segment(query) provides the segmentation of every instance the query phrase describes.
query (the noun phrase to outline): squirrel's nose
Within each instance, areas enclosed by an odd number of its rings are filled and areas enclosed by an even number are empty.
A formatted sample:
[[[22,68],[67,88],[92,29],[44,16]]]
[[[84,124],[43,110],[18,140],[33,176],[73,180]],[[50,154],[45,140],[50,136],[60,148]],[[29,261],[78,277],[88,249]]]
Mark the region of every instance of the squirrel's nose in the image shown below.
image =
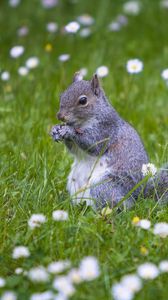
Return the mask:
[[[66,121],[66,115],[64,113],[58,112],[57,114],[57,118],[62,121]]]

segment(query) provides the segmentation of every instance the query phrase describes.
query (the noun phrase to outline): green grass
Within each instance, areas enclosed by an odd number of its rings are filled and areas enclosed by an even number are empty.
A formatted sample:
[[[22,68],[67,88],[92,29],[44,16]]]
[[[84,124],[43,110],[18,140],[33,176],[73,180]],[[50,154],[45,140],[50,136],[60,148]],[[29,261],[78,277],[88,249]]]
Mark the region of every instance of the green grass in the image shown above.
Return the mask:
[[[137,215],[141,218],[149,218],[153,224],[160,221],[168,221],[168,207],[162,207],[158,206],[153,210],[155,203],[151,200],[141,200],[129,211],[124,211],[118,214],[114,213],[106,219],[89,208],[72,206],[66,190],[66,180],[72,160],[63,145],[53,143],[48,133],[52,125],[56,123],[55,116],[59,106],[59,93],[65,89],[72,81],[73,73],[82,67],[88,68],[87,78],[90,79],[96,68],[101,65],[107,65],[110,70],[110,75],[101,81],[110,100],[119,113],[137,129],[143,140],[152,162],[159,166],[168,159],[167,149],[168,131],[168,102],[167,98],[168,88],[160,75],[161,71],[168,66],[168,50],[167,27],[168,10],[161,9],[158,0],[149,1],[142,0],[142,12],[136,17],[130,15],[128,25],[118,32],[108,32],[107,26],[122,10],[123,1],[98,0],[98,1],[80,0],[75,4],[60,0],[60,5],[52,10],[44,10],[37,1],[24,0],[17,8],[10,8],[6,0],[0,2],[0,70],[8,70],[11,74],[11,79],[7,82],[0,81],[0,201],[1,205],[0,214],[0,276],[7,278],[7,286],[1,290],[11,289],[16,291],[20,300],[29,299],[32,293],[51,288],[51,284],[42,285],[32,284],[24,277],[15,275],[14,270],[21,266],[28,271],[32,266],[46,265],[54,260],[70,259],[73,266],[77,266],[83,257],[89,255],[96,256],[100,263],[101,275],[97,280],[79,285],[73,299],[84,300],[98,300],[111,299],[111,286],[125,274],[135,272],[138,265],[147,261],[158,263],[162,260],[168,258],[168,239],[159,239],[150,232],[133,227],[132,218]],[[59,33],[50,35],[45,29],[46,23],[52,21],[58,22],[60,28],[83,13],[89,13],[96,19],[93,28],[93,35],[86,39],[77,36],[63,36]],[[166,274],[159,276],[156,280],[145,283],[143,289],[136,295],[135,299],[151,300],[155,299],[166,300],[168,296],[168,278]],[[24,64],[25,60],[31,56],[38,56],[40,60],[40,66],[32,71],[24,78],[17,74],[18,67]],[[143,72],[132,77],[126,72],[125,65],[128,59],[139,57],[145,63]],[[27,226],[27,222],[32,213],[44,213],[49,220],[40,228],[32,232]],[[31,257],[24,260],[13,260],[11,256],[12,250],[17,245],[24,245],[30,247]],[[69,221],[61,223],[54,223],[51,218],[52,211],[61,208],[69,212]],[[9,50],[15,45],[21,45],[25,46],[25,53],[19,58],[15,60],[9,57]],[[23,25],[27,25],[30,30],[29,35],[25,37],[17,37],[16,30]],[[57,57],[63,53],[68,53],[72,56],[69,61],[63,64],[58,61]],[[45,46],[48,42],[54,46],[51,53],[45,52]],[[145,246],[149,252],[147,256],[143,256],[140,250],[141,246]]]

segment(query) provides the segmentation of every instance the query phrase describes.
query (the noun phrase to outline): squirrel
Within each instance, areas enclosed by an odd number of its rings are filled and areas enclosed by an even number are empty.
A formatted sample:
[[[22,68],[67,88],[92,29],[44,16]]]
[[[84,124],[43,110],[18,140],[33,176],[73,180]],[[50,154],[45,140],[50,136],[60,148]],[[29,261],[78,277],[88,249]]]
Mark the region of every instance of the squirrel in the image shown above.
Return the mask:
[[[120,203],[124,199],[123,203],[125,207],[131,207],[142,192],[145,198],[154,195],[157,199],[163,197],[168,199],[168,171],[167,166],[162,170],[158,171],[156,175],[148,180],[144,185],[138,184],[143,181],[142,168],[142,164],[148,164],[149,159],[139,135],[135,129],[130,124],[123,120],[109,102],[101,85],[97,74],[94,74],[90,81],[83,80],[80,73],[75,73],[72,84],[60,95],[60,109],[56,117],[64,123],[52,127],[51,134],[53,140],[63,142],[74,157],[74,161],[71,168],[67,183],[67,189],[72,197],[73,203],[79,203],[86,200],[87,205],[91,205],[97,209],[101,209],[107,205],[113,207]]]

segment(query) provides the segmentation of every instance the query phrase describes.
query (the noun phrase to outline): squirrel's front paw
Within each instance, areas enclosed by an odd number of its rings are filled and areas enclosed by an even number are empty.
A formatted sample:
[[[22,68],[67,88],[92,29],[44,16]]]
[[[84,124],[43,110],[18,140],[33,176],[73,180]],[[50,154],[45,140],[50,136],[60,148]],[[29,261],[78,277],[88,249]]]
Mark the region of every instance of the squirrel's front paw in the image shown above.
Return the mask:
[[[53,140],[59,142],[57,141],[62,141],[66,135],[67,134],[67,130],[66,125],[55,125],[57,126],[53,126],[51,130],[51,133],[50,133],[53,139]]]

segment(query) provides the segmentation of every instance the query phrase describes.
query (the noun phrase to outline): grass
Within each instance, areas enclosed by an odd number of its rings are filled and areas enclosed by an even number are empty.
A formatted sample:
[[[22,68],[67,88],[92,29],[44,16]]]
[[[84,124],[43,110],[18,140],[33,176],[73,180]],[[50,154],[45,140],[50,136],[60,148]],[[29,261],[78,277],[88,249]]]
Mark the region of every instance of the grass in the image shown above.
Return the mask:
[[[161,71],[168,66],[167,19],[168,11],[160,7],[160,2],[156,0],[150,1],[142,0],[142,12],[135,17],[130,15],[128,25],[118,32],[108,32],[107,26],[122,10],[123,1],[97,0],[99,1],[79,0],[75,5],[68,1],[61,1],[59,6],[50,10],[43,9],[38,1],[31,1],[25,0],[16,8],[10,8],[7,1],[0,1],[0,38],[1,52],[0,69],[10,71],[11,79],[6,82],[0,81],[0,174],[1,178],[0,193],[0,201],[1,205],[0,214],[0,257],[1,265],[0,276],[7,278],[7,289],[16,290],[19,299],[29,299],[32,293],[49,289],[51,284],[37,285],[29,282],[26,277],[18,276],[14,273],[15,269],[21,266],[26,270],[39,265],[45,266],[53,260],[70,259],[73,265],[77,266],[83,257],[89,255],[96,256],[100,263],[101,275],[98,279],[88,283],[84,283],[77,287],[77,291],[72,298],[80,300],[105,299],[111,299],[111,287],[114,282],[119,281],[122,275],[136,271],[138,265],[147,261],[158,263],[163,259],[167,259],[168,247],[167,239],[156,238],[150,231],[144,231],[132,226],[132,218],[137,215],[141,218],[149,218],[153,224],[160,221],[168,221],[168,207],[162,207],[158,206],[153,210],[155,203],[151,200],[140,199],[131,210],[113,214],[106,218],[84,206],[73,207],[66,191],[66,180],[72,160],[63,145],[53,143],[48,133],[52,125],[56,123],[55,116],[59,106],[59,94],[71,83],[74,72],[82,67],[88,68],[88,80],[99,65],[107,65],[110,70],[109,76],[102,80],[105,91],[117,111],[139,131],[152,162],[159,166],[167,160],[168,121],[167,114],[168,109],[167,92],[167,87],[160,75]],[[89,13],[97,20],[93,26],[93,35],[85,39],[78,36],[63,36],[59,33],[55,34],[48,33],[45,29],[46,23],[52,21],[57,21],[60,27],[84,13]],[[149,300],[156,299],[165,300],[168,296],[168,279],[166,274],[159,276],[156,280],[145,283],[143,289],[134,298]],[[40,66],[32,71],[25,78],[18,75],[17,70],[29,56],[38,56],[40,60]],[[144,63],[144,71],[132,78],[126,71],[125,66],[127,59],[139,57]],[[44,213],[48,219],[47,223],[33,232],[28,229],[27,222],[32,213]],[[24,245],[29,247],[31,254],[30,258],[23,260],[13,260],[11,256],[12,250],[17,245]],[[51,219],[52,211],[61,208],[69,212],[69,221],[61,223],[54,223]],[[19,58],[15,60],[9,57],[9,50],[15,45],[21,45],[25,47],[25,53]],[[23,25],[27,25],[30,30],[29,35],[25,37],[17,37],[16,30]],[[63,64],[56,58],[63,53],[68,53],[72,56],[69,61]],[[44,50],[47,43],[52,43],[53,50],[49,53]],[[148,256],[143,256],[140,249],[144,245],[148,250]]]

